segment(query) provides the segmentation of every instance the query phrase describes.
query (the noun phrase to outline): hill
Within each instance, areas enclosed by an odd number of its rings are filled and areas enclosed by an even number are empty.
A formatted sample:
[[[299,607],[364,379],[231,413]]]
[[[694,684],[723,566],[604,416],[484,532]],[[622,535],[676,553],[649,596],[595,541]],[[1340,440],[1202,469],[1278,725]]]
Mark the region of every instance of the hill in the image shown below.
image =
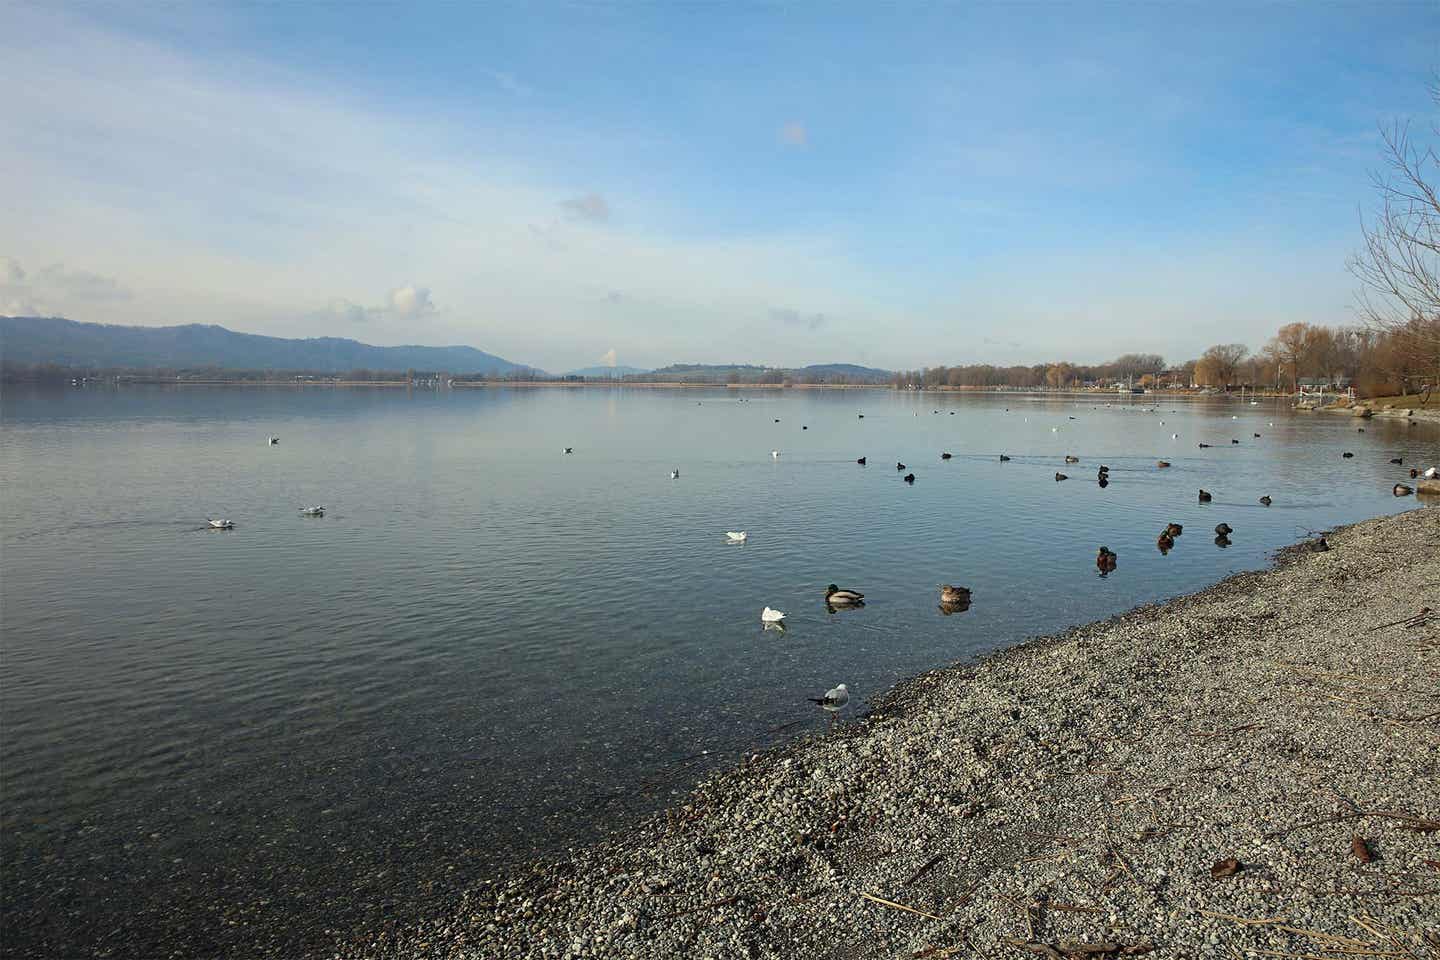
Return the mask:
[[[361,370],[403,371],[408,369],[465,374],[504,375],[525,372],[530,368],[468,346],[433,347],[413,345],[381,347],[341,338],[288,339],[235,332],[219,326],[194,324],[164,327],[132,327],[79,322],[61,318],[0,317],[0,358],[7,367],[47,364],[78,367],[145,370],[164,369],[274,370],[338,373]]]
[[[750,364],[673,364],[647,373],[644,379],[666,382],[709,383],[782,384],[786,382],[803,383],[840,383],[863,384],[887,383],[894,375],[889,371],[850,364],[818,364],[795,368],[768,367]]]

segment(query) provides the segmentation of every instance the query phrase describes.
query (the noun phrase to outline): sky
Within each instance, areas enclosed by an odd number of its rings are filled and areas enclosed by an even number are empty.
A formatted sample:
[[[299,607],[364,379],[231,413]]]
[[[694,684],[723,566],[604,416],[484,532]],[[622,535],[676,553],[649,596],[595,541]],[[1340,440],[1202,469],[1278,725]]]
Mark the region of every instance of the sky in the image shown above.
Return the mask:
[[[1177,363],[1220,341],[1260,345],[1284,322],[1353,323],[1356,283],[1345,268],[1375,197],[1382,126],[1408,122],[1425,131],[1438,119],[1427,89],[1440,65],[1440,4],[1428,3],[1096,4],[824,3],[28,3],[0,0],[0,312],[129,324],[211,323],[279,337],[343,336],[378,344],[466,344],[552,371],[602,364],[853,362],[891,368],[983,362],[1103,361],[1124,352],[1156,352]]]

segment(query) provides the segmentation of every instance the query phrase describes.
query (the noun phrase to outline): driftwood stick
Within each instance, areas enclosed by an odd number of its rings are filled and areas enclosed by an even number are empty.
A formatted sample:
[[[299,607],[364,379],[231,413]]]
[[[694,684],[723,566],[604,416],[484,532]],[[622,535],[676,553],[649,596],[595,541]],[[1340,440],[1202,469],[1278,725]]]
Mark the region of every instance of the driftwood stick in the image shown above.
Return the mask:
[[[942,922],[942,918],[918,909],[863,892],[859,895],[865,899],[890,908],[911,913]]]

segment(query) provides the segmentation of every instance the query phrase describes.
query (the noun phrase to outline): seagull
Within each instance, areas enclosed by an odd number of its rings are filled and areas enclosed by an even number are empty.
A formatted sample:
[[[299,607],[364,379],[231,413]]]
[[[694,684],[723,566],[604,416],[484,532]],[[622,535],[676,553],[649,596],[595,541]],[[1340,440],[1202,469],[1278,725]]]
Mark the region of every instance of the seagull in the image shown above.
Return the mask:
[[[761,620],[765,623],[780,623],[785,619],[786,614],[780,611],[770,608],[767,604],[762,611]]]
[[[322,505],[314,505],[316,506],[304,507],[300,509],[302,515],[314,517],[323,517],[325,512],[325,507]]]
[[[832,725],[836,716],[849,702],[849,691],[845,684],[841,683],[826,692],[823,698],[808,698],[811,702],[816,704],[829,713]]]
[[[679,479],[680,475],[680,471],[677,469],[673,469],[670,473],[670,479]]]
[[[1179,437],[1178,433],[1172,433],[1172,439],[1178,439]]]
[[[234,528],[234,522],[227,519],[206,519],[210,527],[216,529],[228,530]]]
[[[267,437],[268,445],[278,445],[279,441],[278,436],[272,436]]]
[[[772,450],[771,453],[772,459],[778,459],[781,454],[779,450]]]
[[[573,454],[573,447],[564,447],[562,451],[563,454]]]
[[[1433,466],[1424,471],[1423,476],[1427,479],[1436,479],[1440,474],[1440,470]]]
[[[726,534],[727,540],[732,543],[745,543],[749,534],[745,531],[728,531]]]

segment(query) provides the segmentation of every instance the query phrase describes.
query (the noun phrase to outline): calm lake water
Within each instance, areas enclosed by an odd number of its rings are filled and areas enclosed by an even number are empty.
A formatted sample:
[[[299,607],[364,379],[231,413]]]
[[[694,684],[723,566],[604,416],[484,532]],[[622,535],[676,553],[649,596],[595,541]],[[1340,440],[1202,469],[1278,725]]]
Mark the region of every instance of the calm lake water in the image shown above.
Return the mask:
[[[453,391],[127,388],[5,392],[0,440],[0,764],[3,794],[2,944],[14,956],[188,957],[321,954],[336,941],[444,909],[457,890],[512,861],[590,838],[660,806],[710,768],[825,722],[804,698],[846,681],[856,709],[906,675],[1213,583],[1316,530],[1416,505],[1389,492],[1412,463],[1435,461],[1440,442],[1435,426],[1292,414],[1286,406],[1168,400],[929,396],[879,390],[754,392],[522,389]],[[829,615],[821,594],[831,580],[867,593],[865,609]],[[948,617],[936,607],[939,582],[971,585],[974,607]],[[1118,571],[1101,579],[1092,559],[1101,542],[1120,554]],[[1187,529],[1168,557],[1153,542],[1168,520]],[[765,604],[789,612],[786,633],[761,630]],[[1229,549],[1216,547],[1211,530],[1222,519],[1236,529]],[[233,532],[204,529],[207,515],[233,518]],[[748,530],[745,546],[726,545],[725,530]],[[315,502],[328,506],[323,520],[298,515]],[[1099,463],[1112,467],[1108,489],[1094,482]],[[901,483],[897,459],[918,477]]]

